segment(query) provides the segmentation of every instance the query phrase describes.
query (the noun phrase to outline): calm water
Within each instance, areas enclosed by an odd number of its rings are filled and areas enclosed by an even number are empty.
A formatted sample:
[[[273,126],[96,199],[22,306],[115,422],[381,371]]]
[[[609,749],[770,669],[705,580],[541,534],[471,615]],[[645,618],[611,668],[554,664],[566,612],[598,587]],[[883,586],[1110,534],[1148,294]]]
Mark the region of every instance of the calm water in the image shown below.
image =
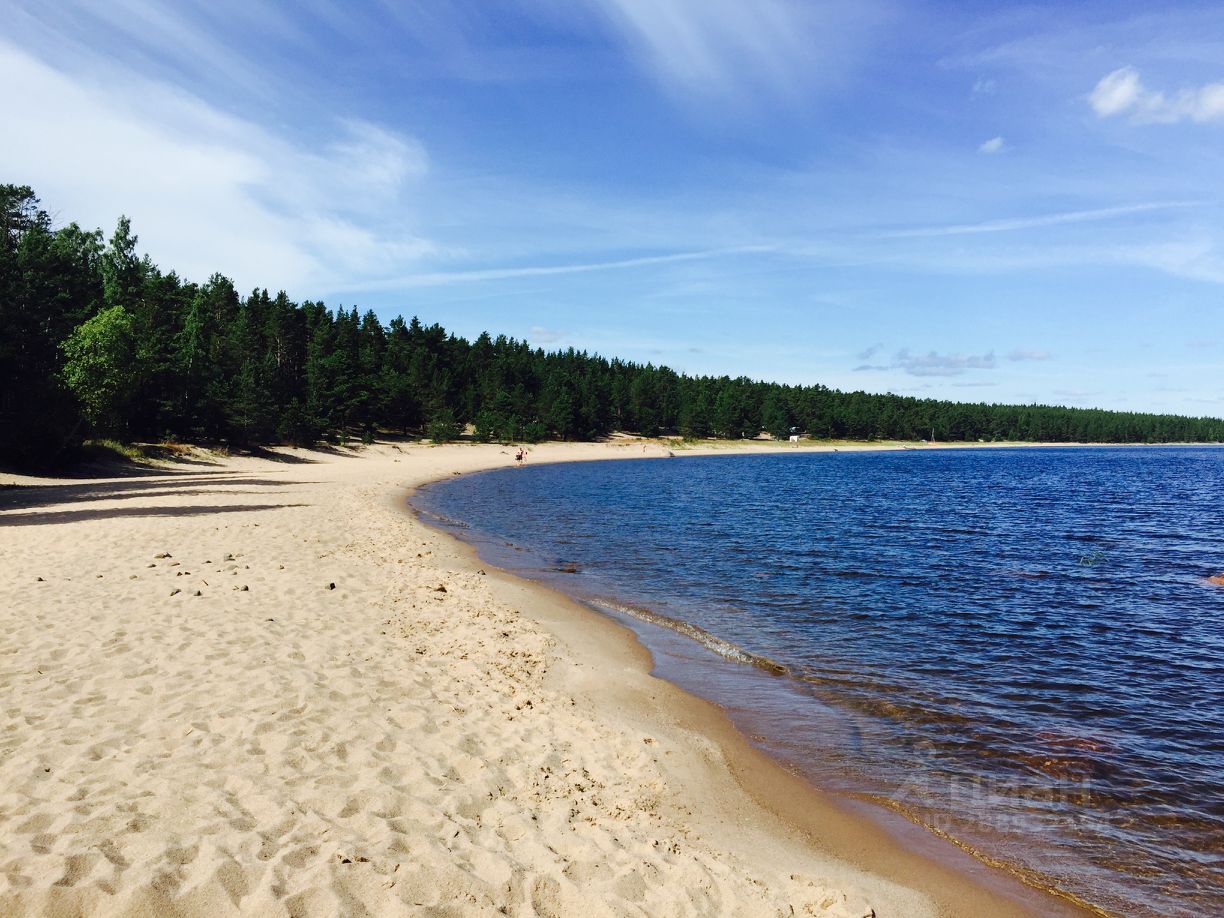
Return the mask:
[[[663,675],[720,703],[758,743],[826,787],[883,804],[1036,883],[1068,891],[1106,910],[1125,915],[1224,915],[1224,591],[1204,579],[1224,570],[1224,450],[1207,448],[1102,448],[743,456],[531,466],[454,479],[421,491],[416,505],[451,522],[491,562],[550,582],[606,611],[633,616]]]

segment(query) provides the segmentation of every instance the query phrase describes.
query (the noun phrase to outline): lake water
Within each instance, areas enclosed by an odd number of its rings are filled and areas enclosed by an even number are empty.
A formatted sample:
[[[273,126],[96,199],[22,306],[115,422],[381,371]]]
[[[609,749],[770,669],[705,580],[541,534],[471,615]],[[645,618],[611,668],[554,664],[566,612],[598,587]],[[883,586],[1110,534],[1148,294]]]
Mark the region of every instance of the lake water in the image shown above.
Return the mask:
[[[1040,886],[1065,891],[1109,912],[1127,915],[1224,915],[1224,590],[1205,579],[1224,570],[1224,450],[1209,448],[1042,448],[703,457],[530,466],[456,478],[421,490],[413,503],[477,547],[487,561],[546,582],[632,624],[653,652],[658,673],[724,706],[753,741],[824,788],[879,803]]]

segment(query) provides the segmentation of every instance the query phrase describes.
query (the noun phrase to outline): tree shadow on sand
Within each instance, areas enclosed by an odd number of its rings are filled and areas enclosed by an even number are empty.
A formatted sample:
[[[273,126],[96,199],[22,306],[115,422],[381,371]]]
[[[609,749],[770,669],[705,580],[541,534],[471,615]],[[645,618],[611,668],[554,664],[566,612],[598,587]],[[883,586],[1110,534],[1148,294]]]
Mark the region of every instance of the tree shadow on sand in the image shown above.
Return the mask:
[[[3,511],[8,510],[44,506],[52,504],[110,500],[140,497],[192,496],[231,493],[230,488],[270,488],[303,484],[305,482],[246,476],[236,477],[225,474],[198,473],[191,476],[125,479],[109,481],[86,481],[68,484],[34,485],[0,489],[0,526],[5,522]],[[210,485],[217,486],[218,490],[209,490]]]
[[[258,447],[254,447],[242,454],[248,457],[283,464],[317,464],[319,460],[305,456],[279,452]]]
[[[184,517],[293,508],[311,505],[300,503],[282,504],[186,505],[163,507],[136,507],[72,510],[8,514],[0,517],[0,529],[11,526],[51,525],[84,521],[125,518]]]

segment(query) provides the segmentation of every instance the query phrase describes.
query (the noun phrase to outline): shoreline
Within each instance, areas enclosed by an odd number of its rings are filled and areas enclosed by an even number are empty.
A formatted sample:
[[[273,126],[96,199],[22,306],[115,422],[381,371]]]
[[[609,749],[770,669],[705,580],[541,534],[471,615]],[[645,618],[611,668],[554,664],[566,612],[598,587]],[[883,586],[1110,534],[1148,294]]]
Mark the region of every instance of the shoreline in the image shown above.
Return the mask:
[[[7,914],[117,914],[174,909],[186,914],[485,913],[783,913],[790,904],[833,915],[1018,914],[1083,913],[1022,886],[1014,899],[924,858],[857,815],[818,803],[818,792],[751,745],[717,707],[650,675],[650,655],[626,628],[548,589],[482,565],[468,546],[415,520],[406,507],[408,489],[455,474],[511,463],[501,446],[382,444],[349,453],[278,450],[277,460],[246,458],[169,465],[152,474],[101,480],[0,479],[30,486],[0,489],[0,619],[13,649],[0,658],[0,687],[11,701],[0,725],[6,756],[0,760],[0,905]],[[665,446],[628,440],[628,444],[546,444],[531,452],[564,461],[665,455]]]
[[[584,618],[608,623],[624,635],[645,674],[670,690],[664,703],[681,713],[675,719],[700,723],[699,731],[719,744],[738,784],[758,805],[801,834],[807,844],[865,870],[922,892],[932,900],[941,916],[995,915],[1098,916],[1107,914],[1067,891],[1045,886],[968,845],[909,817],[905,811],[859,795],[847,796],[824,789],[750,741],[746,725],[737,724],[719,704],[654,673],[654,657],[635,628],[639,625],[654,626],[698,643],[710,652],[727,658],[688,630],[656,620],[667,616],[606,611],[546,579],[495,567],[481,556],[478,546],[453,530],[453,524],[468,527],[465,520],[429,521],[430,513],[412,502],[418,490],[446,481],[441,478],[416,487],[404,500],[408,511],[430,528],[460,544],[471,565],[480,565],[543,595],[543,601],[561,603],[581,623]],[[786,454],[797,452],[793,447],[763,444],[756,448],[707,448],[676,454],[676,458],[703,456]],[[860,452],[899,451],[910,447],[897,444],[842,444],[803,450],[809,452]],[[619,461],[664,458],[656,454],[551,460],[534,464],[559,464],[571,461]],[[744,659],[734,661],[769,674],[772,661]],[[974,444],[950,448],[1043,446],[1047,444]],[[476,469],[464,475],[484,474],[495,469]],[[1048,444],[1062,446],[1096,446],[1105,444]],[[718,644],[723,639],[701,632]],[[802,801],[803,812],[796,812],[796,801]]]

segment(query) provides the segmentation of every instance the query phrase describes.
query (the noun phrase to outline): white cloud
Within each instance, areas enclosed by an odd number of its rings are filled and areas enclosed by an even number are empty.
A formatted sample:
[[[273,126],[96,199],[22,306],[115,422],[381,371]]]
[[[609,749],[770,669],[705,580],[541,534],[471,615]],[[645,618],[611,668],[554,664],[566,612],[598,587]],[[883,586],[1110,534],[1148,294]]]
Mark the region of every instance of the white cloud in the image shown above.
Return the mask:
[[[967,370],[982,369],[995,369],[998,365],[993,351],[980,355],[940,354],[934,351],[930,351],[924,354],[916,354],[906,347],[896,352],[890,364],[878,365],[861,365],[854,368],[855,371],[875,371],[899,369],[912,376],[927,377],[946,377],[963,375]]]
[[[994,79],[980,78],[973,83],[971,93],[974,97],[994,95],[997,91],[997,84]]]
[[[1122,113],[1137,105],[1143,93],[1138,74],[1133,68],[1120,68],[1102,78],[1089,96],[1089,102],[1099,117],[1108,117]]]
[[[896,356],[897,365],[911,375],[920,376],[949,376],[960,375],[970,369],[994,369],[996,365],[995,355],[991,353],[980,355],[942,355],[932,351],[925,354],[913,354],[906,350],[901,350]]]
[[[1180,240],[1119,247],[1109,253],[1117,263],[1135,264],[1164,272],[1171,275],[1198,281],[1219,284],[1224,283],[1224,254],[1216,240],[1205,236]]]
[[[1183,88],[1170,98],[1162,92],[1151,90],[1144,86],[1137,70],[1131,67],[1124,67],[1113,71],[1101,79],[1087,98],[1098,117],[1105,118],[1126,115],[1135,123],[1174,123],[1188,120],[1200,123],[1224,121],[1224,82],[1209,83],[1199,87]]]
[[[532,327],[527,335],[527,339],[537,345],[554,344],[567,338],[569,333],[567,331],[556,329],[551,329],[537,325]]]
[[[557,276],[708,260],[738,255],[761,254],[777,251],[775,247],[753,245],[673,253],[622,259],[547,265],[521,266],[438,272],[421,272],[354,285],[349,289],[356,291],[409,287],[442,286],[453,284],[536,277]]]
[[[1006,148],[1003,136],[997,136],[983,142],[978,148],[979,152],[986,154],[995,154],[1003,152]]]
[[[1023,230],[1060,225],[1113,219],[1145,212],[1198,206],[1199,202],[1187,201],[1168,201],[1040,215],[1033,217],[999,219],[970,224],[957,224],[933,227],[924,227],[882,234],[882,238],[911,238],[965,235]]]
[[[211,107],[199,98],[123,72],[91,73],[88,78],[61,72],[4,43],[0,43],[0,85],[23,87],[0,106],[0,168],[7,180],[30,185],[62,219],[110,230],[121,213],[131,217],[141,245],[165,270],[173,269],[194,281],[218,271],[233,277],[241,290],[260,285],[316,296],[359,279],[400,271],[435,248],[404,225],[405,194],[428,170],[426,154],[418,142],[357,121],[336,123],[311,147]],[[65,213],[58,202],[71,202]]]
[[[1048,351],[1032,349],[1018,348],[1011,350],[1007,355],[1007,359],[1014,362],[1025,361],[1043,361],[1051,359],[1051,355]]]
[[[1072,389],[1055,389],[1053,394],[1060,397],[1071,400],[1080,400],[1101,394],[1094,390]]]
[[[874,0],[833,0],[819,4],[786,0],[762,0],[749,4],[734,0],[591,0],[599,11],[650,69],[667,87],[725,98],[746,96],[762,92],[785,98],[799,98],[828,79],[837,79],[856,63],[874,27],[884,18],[884,6]]]

